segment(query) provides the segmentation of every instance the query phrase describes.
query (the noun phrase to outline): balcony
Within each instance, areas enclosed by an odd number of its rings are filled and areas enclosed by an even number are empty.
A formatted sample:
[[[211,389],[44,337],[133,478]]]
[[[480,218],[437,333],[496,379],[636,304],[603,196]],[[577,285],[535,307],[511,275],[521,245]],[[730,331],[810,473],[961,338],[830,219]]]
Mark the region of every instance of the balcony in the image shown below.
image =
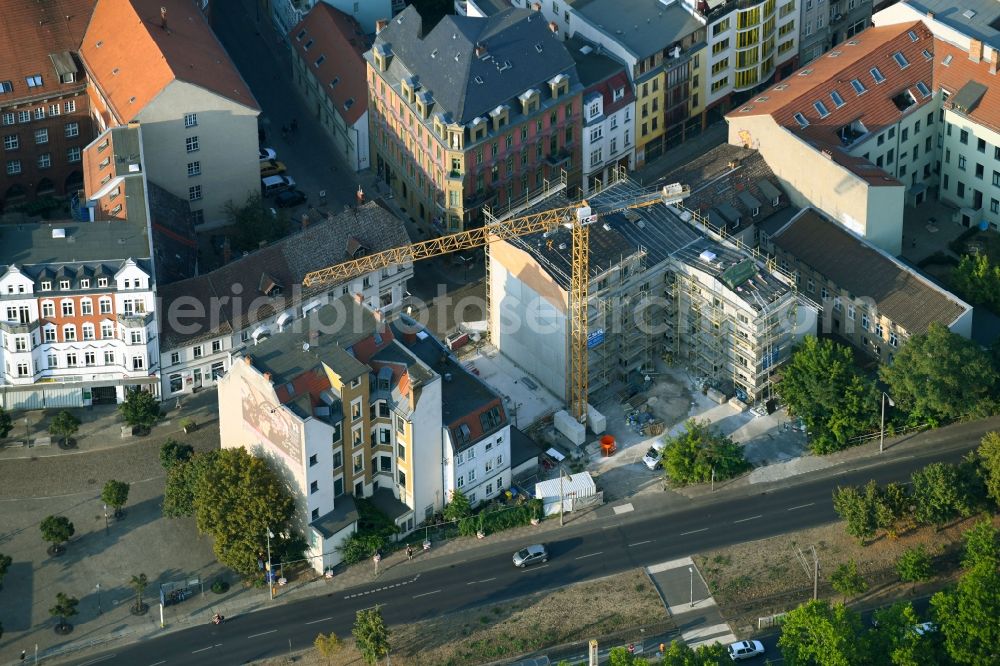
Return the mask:
[[[23,323],[8,321],[0,321],[0,331],[9,334],[17,335],[18,334],[30,334],[38,329],[39,325],[38,319],[35,322]]]
[[[117,319],[119,323],[128,328],[142,328],[152,321],[152,313],[125,313],[117,315]]]

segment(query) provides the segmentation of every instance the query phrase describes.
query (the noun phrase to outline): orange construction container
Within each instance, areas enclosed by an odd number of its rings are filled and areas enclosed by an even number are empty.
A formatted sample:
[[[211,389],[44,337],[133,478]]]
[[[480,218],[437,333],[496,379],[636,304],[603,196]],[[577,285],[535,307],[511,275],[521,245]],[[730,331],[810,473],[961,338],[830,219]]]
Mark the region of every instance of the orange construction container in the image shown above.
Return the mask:
[[[610,435],[604,435],[600,440],[602,454],[606,457],[612,455],[616,452],[616,444],[614,436]]]

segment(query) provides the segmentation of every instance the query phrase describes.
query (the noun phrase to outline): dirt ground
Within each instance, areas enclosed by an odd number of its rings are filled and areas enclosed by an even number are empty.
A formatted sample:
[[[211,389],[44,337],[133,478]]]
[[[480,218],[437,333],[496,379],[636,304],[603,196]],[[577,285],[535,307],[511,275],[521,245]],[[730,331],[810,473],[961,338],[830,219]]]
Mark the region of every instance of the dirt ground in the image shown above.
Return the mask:
[[[709,586],[724,616],[738,633],[744,634],[757,629],[757,618],[789,610],[812,596],[813,545],[819,560],[819,597],[843,600],[829,585],[830,574],[840,565],[853,559],[870,587],[866,593],[850,600],[851,605],[876,606],[895,598],[919,596],[941,588],[955,578],[960,553],[962,532],[972,526],[976,519],[968,519],[937,531],[932,527],[911,531],[893,539],[882,537],[867,546],[862,546],[845,532],[843,524],[839,522],[816,528],[700,554],[693,558]],[[934,556],[937,579],[915,587],[900,582],[894,568],[897,559],[905,550],[922,544]],[[993,521],[1000,526],[1000,516]],[[796,553],[801,548],[802,558]]]
[[[606,635],[625,629],[667,622],[668,616],[655,589],[644,572],[638,569],[598,580],[566,587],[553,592],[539,593],[504,603],[484,606],[477,612],[443,616],[434,620],[391,628],[392,664],[400,666],[456,666],[480,664],[529,653],[543,648]],[[294,656],[294,663],[304,666],[346,666],[364,663],[348,635],[347,646],[329,661],[313,649]],[[256,662],[257,666],[277,666],[291,663],[287,656]],[[566,609],[588,608],[588,613],[570,612]]]
[[[664,373],[657,376],[646,393],[647,399],[647,410],[664,423],[668,429],[688,417],[691,407],[691,395],[689,387],[678,370],[673,373]]]

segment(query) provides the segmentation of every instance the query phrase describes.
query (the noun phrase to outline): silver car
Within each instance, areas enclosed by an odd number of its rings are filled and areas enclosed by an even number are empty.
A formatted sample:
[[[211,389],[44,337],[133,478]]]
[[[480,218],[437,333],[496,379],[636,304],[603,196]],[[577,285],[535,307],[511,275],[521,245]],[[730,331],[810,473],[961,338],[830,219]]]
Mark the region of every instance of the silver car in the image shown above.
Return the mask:
[[[544,545],[539,544],[535,544],[522,549],[513,554],[513,564],[518,567],[523,568],[529,564],[542,563],[547,562],[548,554]]]

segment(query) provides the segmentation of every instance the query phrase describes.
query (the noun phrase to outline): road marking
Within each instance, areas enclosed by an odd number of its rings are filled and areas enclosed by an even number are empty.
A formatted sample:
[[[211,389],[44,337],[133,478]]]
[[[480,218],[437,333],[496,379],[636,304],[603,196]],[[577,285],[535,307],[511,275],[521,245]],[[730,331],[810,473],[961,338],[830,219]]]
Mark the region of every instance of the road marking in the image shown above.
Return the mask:
[[[310,625],[327,621],[334,619],[332,617],[328,617],[323,619],[307,622],[306,621],[305,625]]]
[[[578,559],[583,559],[602,554],[603,550],[599,552],[593,553],[577,557],[574,559],[580,560]]]
[[[734,524],[739,523],[745,522],[761,518],[763,516],[762,515],[758,515],[734,521],[733,522]]]
[[[216,646],[208,646],[208,647],[193,651],[192,650],[192,654],[196,654],[202,652],[212,649]]]
[[[271,630],[252,635],[248,636],[247,638],[249,639],[269,634],[277,632],[277,629],[273,629]]]
[[[652,542],[652,540],[645,540],[647,541],[635,542],[637,543],[628,544],[628,547],[635,547],[641,545],[647,544]]]
[[[83,663],[78,666],[87,666],[111,659],[117,655],[112,654],[110,655],[106,655]],[[164,661],[159,663],[165,663]]]
[[[613,507],[613,512],[618,515],[634,511],[634,507],[630,502],[625,504]]]
[[[663,572],[671,569],[680,568],[693,565],[693,560],[689,557],[685,557],[665,562],[646,567],[649,574],[654,574]]]
[[[546,568],[550,565],[547,564],[544,564],[531,567],[522,567],[521,570],[522,572],[526,572],[538,570]]]
[[[467,583],[467,585],[490,582],[496,580],[496,576],[492,578],[476,581],[472,581]]]
[[[438,593],[439,593],[443,590],[438,590],[426,593],[415,595],[411,598],[417,598],[432,595]]]
[[[796,506],[786,509],[787,511],[791,511],[812,506],[816,503],[814,502],[810,503]]]
[[[707,528],[702,528],[697,530],[693,530],[688,532],[682,533],[678,536],[684,536],[697,533],[703,532],[708,530],[709,528],[705,527]]]
[[[150,665],[151,666],[159,666],[162,664],[168,663],[165,661],[167,660],[162,660],[160,661]]]

